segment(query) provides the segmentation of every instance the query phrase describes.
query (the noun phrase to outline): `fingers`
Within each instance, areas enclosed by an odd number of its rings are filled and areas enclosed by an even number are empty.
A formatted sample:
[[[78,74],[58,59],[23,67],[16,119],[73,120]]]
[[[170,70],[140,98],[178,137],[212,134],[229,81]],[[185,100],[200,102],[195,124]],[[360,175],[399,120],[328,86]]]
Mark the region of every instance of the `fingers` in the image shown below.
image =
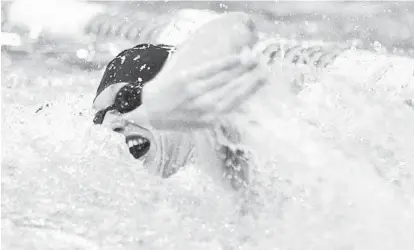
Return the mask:
[[[232,70],[235,69],[244,70],[241,68],[247,68],[258,61],[255,53],[248,49],[247,49],[242,52],[237,54],[228,56],[224,58],[200,67],[191,70],[191,72],[186,72],[180,76],[180,81],[187,82],[190,80],[194,81],[199,80],[203,80],[208,79]]]
[[[238,78],[230,82],[226,85],[222,86],[222,88],[216,90],[214,94],[215,99],[211,98],[211,99],[215,104],[215,109],[217,113],[227,113],[229,112],[241,104],[241,103],[246,101],[260,89],[264,85],[267,83],[269,73],[268,69],[264,66],[259,66],[249,72],[247,72]]]
[[[201,65],[203,66],[196,68],[190,70],[192,71],[186,71],[180,74],[179,78],[180,80],[185,82],[189,80],[194,80],[207,78],[216,75],[216,74],[224,71],[231,70],[231,69],[239,66],[242,62],[239,54],[235,54],[237,55],[231,55],[213,63],[211,63],[207,65]]]
[[[157,96],[157,92],[164,91],[167,89],[175,89],[180,85],[180,93],[182,88],[190,93],[197,91],[197,87],[194,83],[203,79],[210,78],[220,73],[229,71],[240,66],[242,62],[240,55],[232,55],[211,64],[206,65],[196,68],[192,68],[187,71],[179,72],[162,71],[159,76],[154,79],[151,84],[146,84],[144,87],[144,91],[146,94],[143,98],[150,98],[147,96]],[[193,95],[198,95],[199,91],[198,93]]]
[[[202,120],[205,122],[213,122],[219,118],[222,115],[230,112],[246,101],[259,90],[262,86],[266,84],[269,73],[268,69],[264,66],[259,65],[255,65],[255,67],[241,74],[241,76],[223,81],[216,80],[222,84],[214,89],[203,88],[204,92],[199,94],[201,95],[194,97],[194,101],[182,103],[181,111],[186,114],[182,119],[195,119]]]
[[[240,93],[239,95],[235,95],[226,99],[223,99],[222,102],[218,103],[217,108],[218,112],[223,113],[228,113],[239,107],[241,105],[246,102],[262,87],[267,83],[266,79],[260,79],[254,84],[248,85],[245,91],[241,92]]]
[[[192,102],[186,104],[187,115],[183,116],[183,119],[195,119],[206,124],[213,124],[223,116],[223,115],[228,113],[239,107],[241,104],[245,102],[267,83],[268,75],[268,71],[264,66],[260,66],[236,79],[228,83],[228,84],[217,90],[211,91],[208,96],[202,96],[196,99]]]
[[[246,64],[229,71],[221,73],[207,80],[202,80],[195,82],[188,91],[190,96],[189,101],[191,101],[192,106],[199,107],[209,107],[213,108],[216,104],[215,101],[217,101],[219,97],[217,96],[218,92],[217,89],[224,88],[232,83],[242,75],[255,70],[258,66],[258,61],[251,61]]]
[[[231,111],[249,98],[259,89],[265,84],[268,74],[261,65],[258,59],[250,51],[248,55],[236,55],[227,57],[224,59],[196,70],[191,70],[192,73],[183,74],[178,78],[173,76],[172,80],[174,84],[169,83],[169,89],[175,94],[170,94],[161,98],[163,101],[155,105],[153,100],[148,100],[143,102],[144,105],[154,105],[160,108],[149,107],[146,119],[143,118],[143,114],[139,114],[143,107],[141,107],[125,114],[124,118],[142,122],[143,120],[148,120],[154,128],[162,130],[182,130],[206,128],[211,127],[220,116]],[[163,106],[169,107],[167,116]],[[175,96],[174,100],[168,101],[171,96]],[[145,100],[146,96],[144,93],[143,97]],[[168,81],[161,81],[165,83]]]

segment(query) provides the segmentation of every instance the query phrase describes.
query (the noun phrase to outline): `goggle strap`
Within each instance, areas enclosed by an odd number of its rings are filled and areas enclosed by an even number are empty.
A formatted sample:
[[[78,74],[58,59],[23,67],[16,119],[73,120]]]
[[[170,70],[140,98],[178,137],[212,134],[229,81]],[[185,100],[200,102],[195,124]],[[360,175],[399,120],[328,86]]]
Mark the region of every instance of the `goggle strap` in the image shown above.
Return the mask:
[[[102,124],[104,120],[104,118],[107,112],[113,110],[115,110],[115,104],[112,105],[108,107],[103,110],[98,111],[95,115],[94,120],[93,119],[94,124]]]

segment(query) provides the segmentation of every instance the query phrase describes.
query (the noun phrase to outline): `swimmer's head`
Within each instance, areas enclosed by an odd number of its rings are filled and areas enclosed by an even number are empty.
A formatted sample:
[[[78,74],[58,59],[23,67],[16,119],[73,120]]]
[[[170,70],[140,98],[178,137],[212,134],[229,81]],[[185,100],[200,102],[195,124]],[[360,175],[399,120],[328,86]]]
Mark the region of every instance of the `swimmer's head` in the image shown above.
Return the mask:
[[[94,119],[94,124],[101,124],[112,129],[112,130],[125,136],[125,141],[130,152],[133,157],[144,161],[150,172],[160,175],[165,178],[175,173],[178,169],[176,166],[184,166],[192,157],[192,142],[187,134],[176,132],[161,132],[153,129],[146,117],[146,111],[141,102],[141,89],[138,84],[132,83],[118,83],[107,87],[95,98],[93,107],[97,112]],[[131,112],[139,113],[142,118],[138,123],[124,118],[123,114]]]
[[[161,69],[166,60],[174,48],[166,45],[141,44],[126,50],[115,57],[107,66],[99,86],[93,103],[93,107],[97,112],[94,119],[94,123],[108,126],[116,132],[123,134],[126,138],[126,142],[133,157],[139,159],[148,153],[151,148],[156,148],[153,136],[148,121],[144,120],[138,124],[131,123],[120,119],[121,115],[140,108],[142,104],[142,89],[143,85],[151,81]]]
[[[148,153],[151,147],[151,143],[155,147],[154,137],[150,131],[149,125],[148,121],[143,120],[141,124],[136,124],[120,119],[121,115],[129,112],[141,106],[141,92],[142,86],[137,83],[116,83],[106,88],[95,98],[93,106],[96,112],[93,122],[98,125],[104,125],[116,132],[124,135],[130,152],[134,158],[139,159]]]

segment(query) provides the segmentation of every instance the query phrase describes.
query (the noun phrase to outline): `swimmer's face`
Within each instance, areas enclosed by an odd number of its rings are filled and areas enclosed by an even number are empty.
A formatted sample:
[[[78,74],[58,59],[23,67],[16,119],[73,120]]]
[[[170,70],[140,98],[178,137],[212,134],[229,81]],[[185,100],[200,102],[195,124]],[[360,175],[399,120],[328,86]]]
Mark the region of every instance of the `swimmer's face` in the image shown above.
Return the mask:
[[[129,112],[141,106],[141,85],[137,83],[119,83],[109,86],[96,96],[93,106],[97,113],[95,114],[94,123],[104,125],[116,132],[124,135],[126,140],[125,141],[132,156],[137,159],[147,159],[155,157],[157,144],[154,135],[150,130],[149,121],[143,120],[141,124],[136,124],[121,118],[121,115]]]

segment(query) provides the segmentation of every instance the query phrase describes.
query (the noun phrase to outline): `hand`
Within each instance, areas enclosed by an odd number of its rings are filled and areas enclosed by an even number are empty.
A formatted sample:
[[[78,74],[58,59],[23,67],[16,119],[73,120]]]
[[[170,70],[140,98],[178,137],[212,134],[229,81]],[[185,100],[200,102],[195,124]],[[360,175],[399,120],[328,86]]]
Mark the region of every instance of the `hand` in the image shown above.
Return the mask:
[[[157,77],[143,87],[143,105],[140,107],[124,115],[124,119],[132,120],[138,124],[144,120],[148,120],[153,128],[161,130],[180,130],[199,129],[211,127],[225,115],[233,111],[246,101],[267,82],[269,71],[260,61],[260,59],[250,52],[239,55],[233,55],[212,63],[207,66],[181,74],[170,74]]]

